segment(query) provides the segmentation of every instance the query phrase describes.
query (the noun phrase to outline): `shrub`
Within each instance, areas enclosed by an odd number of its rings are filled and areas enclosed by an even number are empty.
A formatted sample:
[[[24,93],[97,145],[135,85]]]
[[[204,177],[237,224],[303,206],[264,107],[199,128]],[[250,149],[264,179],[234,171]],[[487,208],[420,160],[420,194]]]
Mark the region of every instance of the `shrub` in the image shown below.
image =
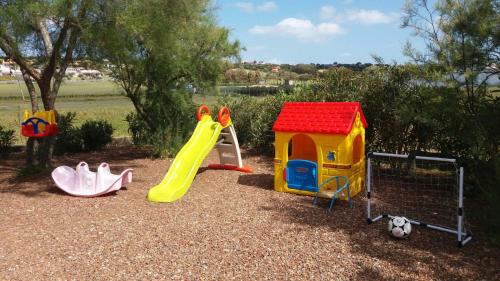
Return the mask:
[[[10,151],[11,147],[12,146],[15,139],[15,131],[13,130],[9,130],[0,125],[0,156],[5,157],[7,156]]]
[[[252,97],[248,96],[232,97],[229,95],[225,95],[218,100],[218,106],[215,108],[217,109],[223,106],[229,107],[230,111],[231,119],[236,129],[239,145],[245,145],[249,143],[251,139],[252,134],[252,130],[251,126],[258,115],[260,110],[260,104],[258,100]]]
[[[82,140],[83,146],[83,150],[87,151],[98,150],[102,149],[104,146],[112,141],[112,135],[114,130],[112,126],[108,121],[104,120],[87,120],[80,128],[80,135]]]
[[[67,112],[69,113],[59,115],[58,120],[59,133],[57,137],[54,153],[60,155],[66,153],[75,153],[85,151],[99,150],[112,141],[112,134],[114,129],[110,123],[104,120],[92,120],[86,121],[80,128],[73,125],[76,113],[72,112]]]
[[[69,112],[65,114],[60,114],[58,117],[58,122],[59,134],[57,135],[56,144],[54,149],[54,153],[59,155],[66,153],[74,153],[81,152],[83,148],[83,144],[79,128],[75,127],[73,124],[76,114],[75,112]]]
[[[135,145],[139,146],[148,144],[151,137],[151,136],[144,128],[147,126],[145,121],[143,119],[139,118],[137,113],[133,112],[130,112],[125,118],[127,122],[129,127],[128,130],[132,137],[132,140]]]
[[[139,145],[144,145],[148,144],[153,146],[153,157],[174,156],[182,147],[191,134],[196,123],[195,115],[196,107],[192,101],[192,96],[186,92],[176,91],[163,92],[161,91],[152,91],[147,93],[150,97],[149,101],[144,104],[143,114],[139,114],[135,112],[128,115],[126,119],[129,124],[129,130],[132,135],[134,144]]]

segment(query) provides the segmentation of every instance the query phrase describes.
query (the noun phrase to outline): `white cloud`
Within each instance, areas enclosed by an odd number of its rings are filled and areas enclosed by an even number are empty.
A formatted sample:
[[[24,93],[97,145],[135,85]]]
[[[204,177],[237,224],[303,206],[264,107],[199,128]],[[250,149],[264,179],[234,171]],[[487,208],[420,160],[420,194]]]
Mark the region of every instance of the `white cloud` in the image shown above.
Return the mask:
[[[249,2],[238,2],[234,4],[234,6],[246,12],[252,12],[254,9],[255,8],[253,3]]]
[[[358,22],[364,24],[374,24],[391,23],[395,18],[393,14],[389,15],[377,10],[369,10],[361,9],[359,10],[351,10],[347,12],[345,16],[348,21],[353,21]]]
[[[340,56],[343,57],[351,57],[352,56],[351,53],[347,52],[343,52],[345,53],[341,53]]]
[[[350,10],[343,12],[339,13],[334,6],[327,5],[320,7],[320,19],[324,20],[336,22],[355,22],[363,24],[384,24],[393,22],[398,16],[398,15],[394,13],[388,14],[382,12],[378,10],[372,10],[360,9]]]
[[[275,25],[269,26],[263,26],[257,25],[250,29],[249,32],[255,34],[287,35],[292,36],[303,41],[323,41],[329,38],[343,33],[342,27],[335,23],[328,23],[326,22],[315,25],[310,21],[308,20],[293,18],[286,18]]]
[[[263,12],[267,12],[272,11],[277,9],[278,7],[276,3],[272,1],[268,1],[259,5],[252,2],[238,2],[234,4],[234,6],[246,12],[250,13],[258,11]]]
[[[324,20],[330,20],[335,18],[336,16],[336,9],[334,6],[326,5],[327,6],[322,6],[320,9],[320,18]]]
[[[276,3],[272,1],[267,1],[269,2],[264,2],[264,3],[258,6],[257,5],[257,10],[262,11],[269,11],[276,10],[278,7]]]

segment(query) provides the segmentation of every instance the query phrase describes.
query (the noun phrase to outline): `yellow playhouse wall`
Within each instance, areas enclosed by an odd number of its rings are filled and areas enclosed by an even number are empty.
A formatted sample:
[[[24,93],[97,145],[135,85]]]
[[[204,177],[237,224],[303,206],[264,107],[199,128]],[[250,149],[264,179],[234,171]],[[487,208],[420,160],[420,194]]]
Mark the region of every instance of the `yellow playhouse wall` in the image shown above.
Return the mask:
[[[281,192],[287,192],[305,195],[314,195],[314,193],[300,190],[289,189],[286,182],[283,177],[283,172],[286,167],[288,160],[288,144],[294,135],[300,134],[309,136],[314,142],[316,146],[317,161],[318,167],[318,185],[330,177],[336,175],[342,175],[348,177],[350,182],[351,197],[360,192],[364,185],[365,179],[365,130],[362,124],[358,113],[351,132],[347,135],[308,134],[304,133],[275,132],[275,157],[274,161],[275,171],[275,190]],[[357,163],[352,163],[354,138],[361,134],[362,144],[361,160]],[[330,150],[335,152],[335,160],[326,159]],[[340,196],[341,199],[346,200],[347,196]],[[335,185],[332,181],[332,187]]]

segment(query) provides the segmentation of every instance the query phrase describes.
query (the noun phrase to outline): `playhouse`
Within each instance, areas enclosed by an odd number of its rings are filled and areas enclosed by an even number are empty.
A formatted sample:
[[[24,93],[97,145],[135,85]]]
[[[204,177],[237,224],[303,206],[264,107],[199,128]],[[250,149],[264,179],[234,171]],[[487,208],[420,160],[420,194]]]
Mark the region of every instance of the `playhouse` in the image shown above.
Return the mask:
[[[273,127],[275,134],[275,156],[274,160],[275,174],[274,186],[276,191],[294,193],[313,196],[319,185],[332,176],[346,176],[349,180],[351,197],[359,193],[364,184],[365,174],[365,130],[367,123],[359,102],[286,102],[283,107]],[[340,199],[346,200],[347,196],[343,194]]]

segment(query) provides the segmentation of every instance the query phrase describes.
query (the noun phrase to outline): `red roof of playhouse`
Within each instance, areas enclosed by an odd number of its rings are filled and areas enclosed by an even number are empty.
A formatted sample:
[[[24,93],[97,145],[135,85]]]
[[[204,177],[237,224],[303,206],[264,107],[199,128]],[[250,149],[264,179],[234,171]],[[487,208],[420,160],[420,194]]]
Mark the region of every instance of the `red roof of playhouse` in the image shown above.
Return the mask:
[[[273,131],[288,132],[318,133],[327,134],[342,134],[347,135],[351,130],[358,112],[360,113],[360,117],[364,127],[368,127],[367,123],[359,102],[286,102],[283,107],[273,127]]]

